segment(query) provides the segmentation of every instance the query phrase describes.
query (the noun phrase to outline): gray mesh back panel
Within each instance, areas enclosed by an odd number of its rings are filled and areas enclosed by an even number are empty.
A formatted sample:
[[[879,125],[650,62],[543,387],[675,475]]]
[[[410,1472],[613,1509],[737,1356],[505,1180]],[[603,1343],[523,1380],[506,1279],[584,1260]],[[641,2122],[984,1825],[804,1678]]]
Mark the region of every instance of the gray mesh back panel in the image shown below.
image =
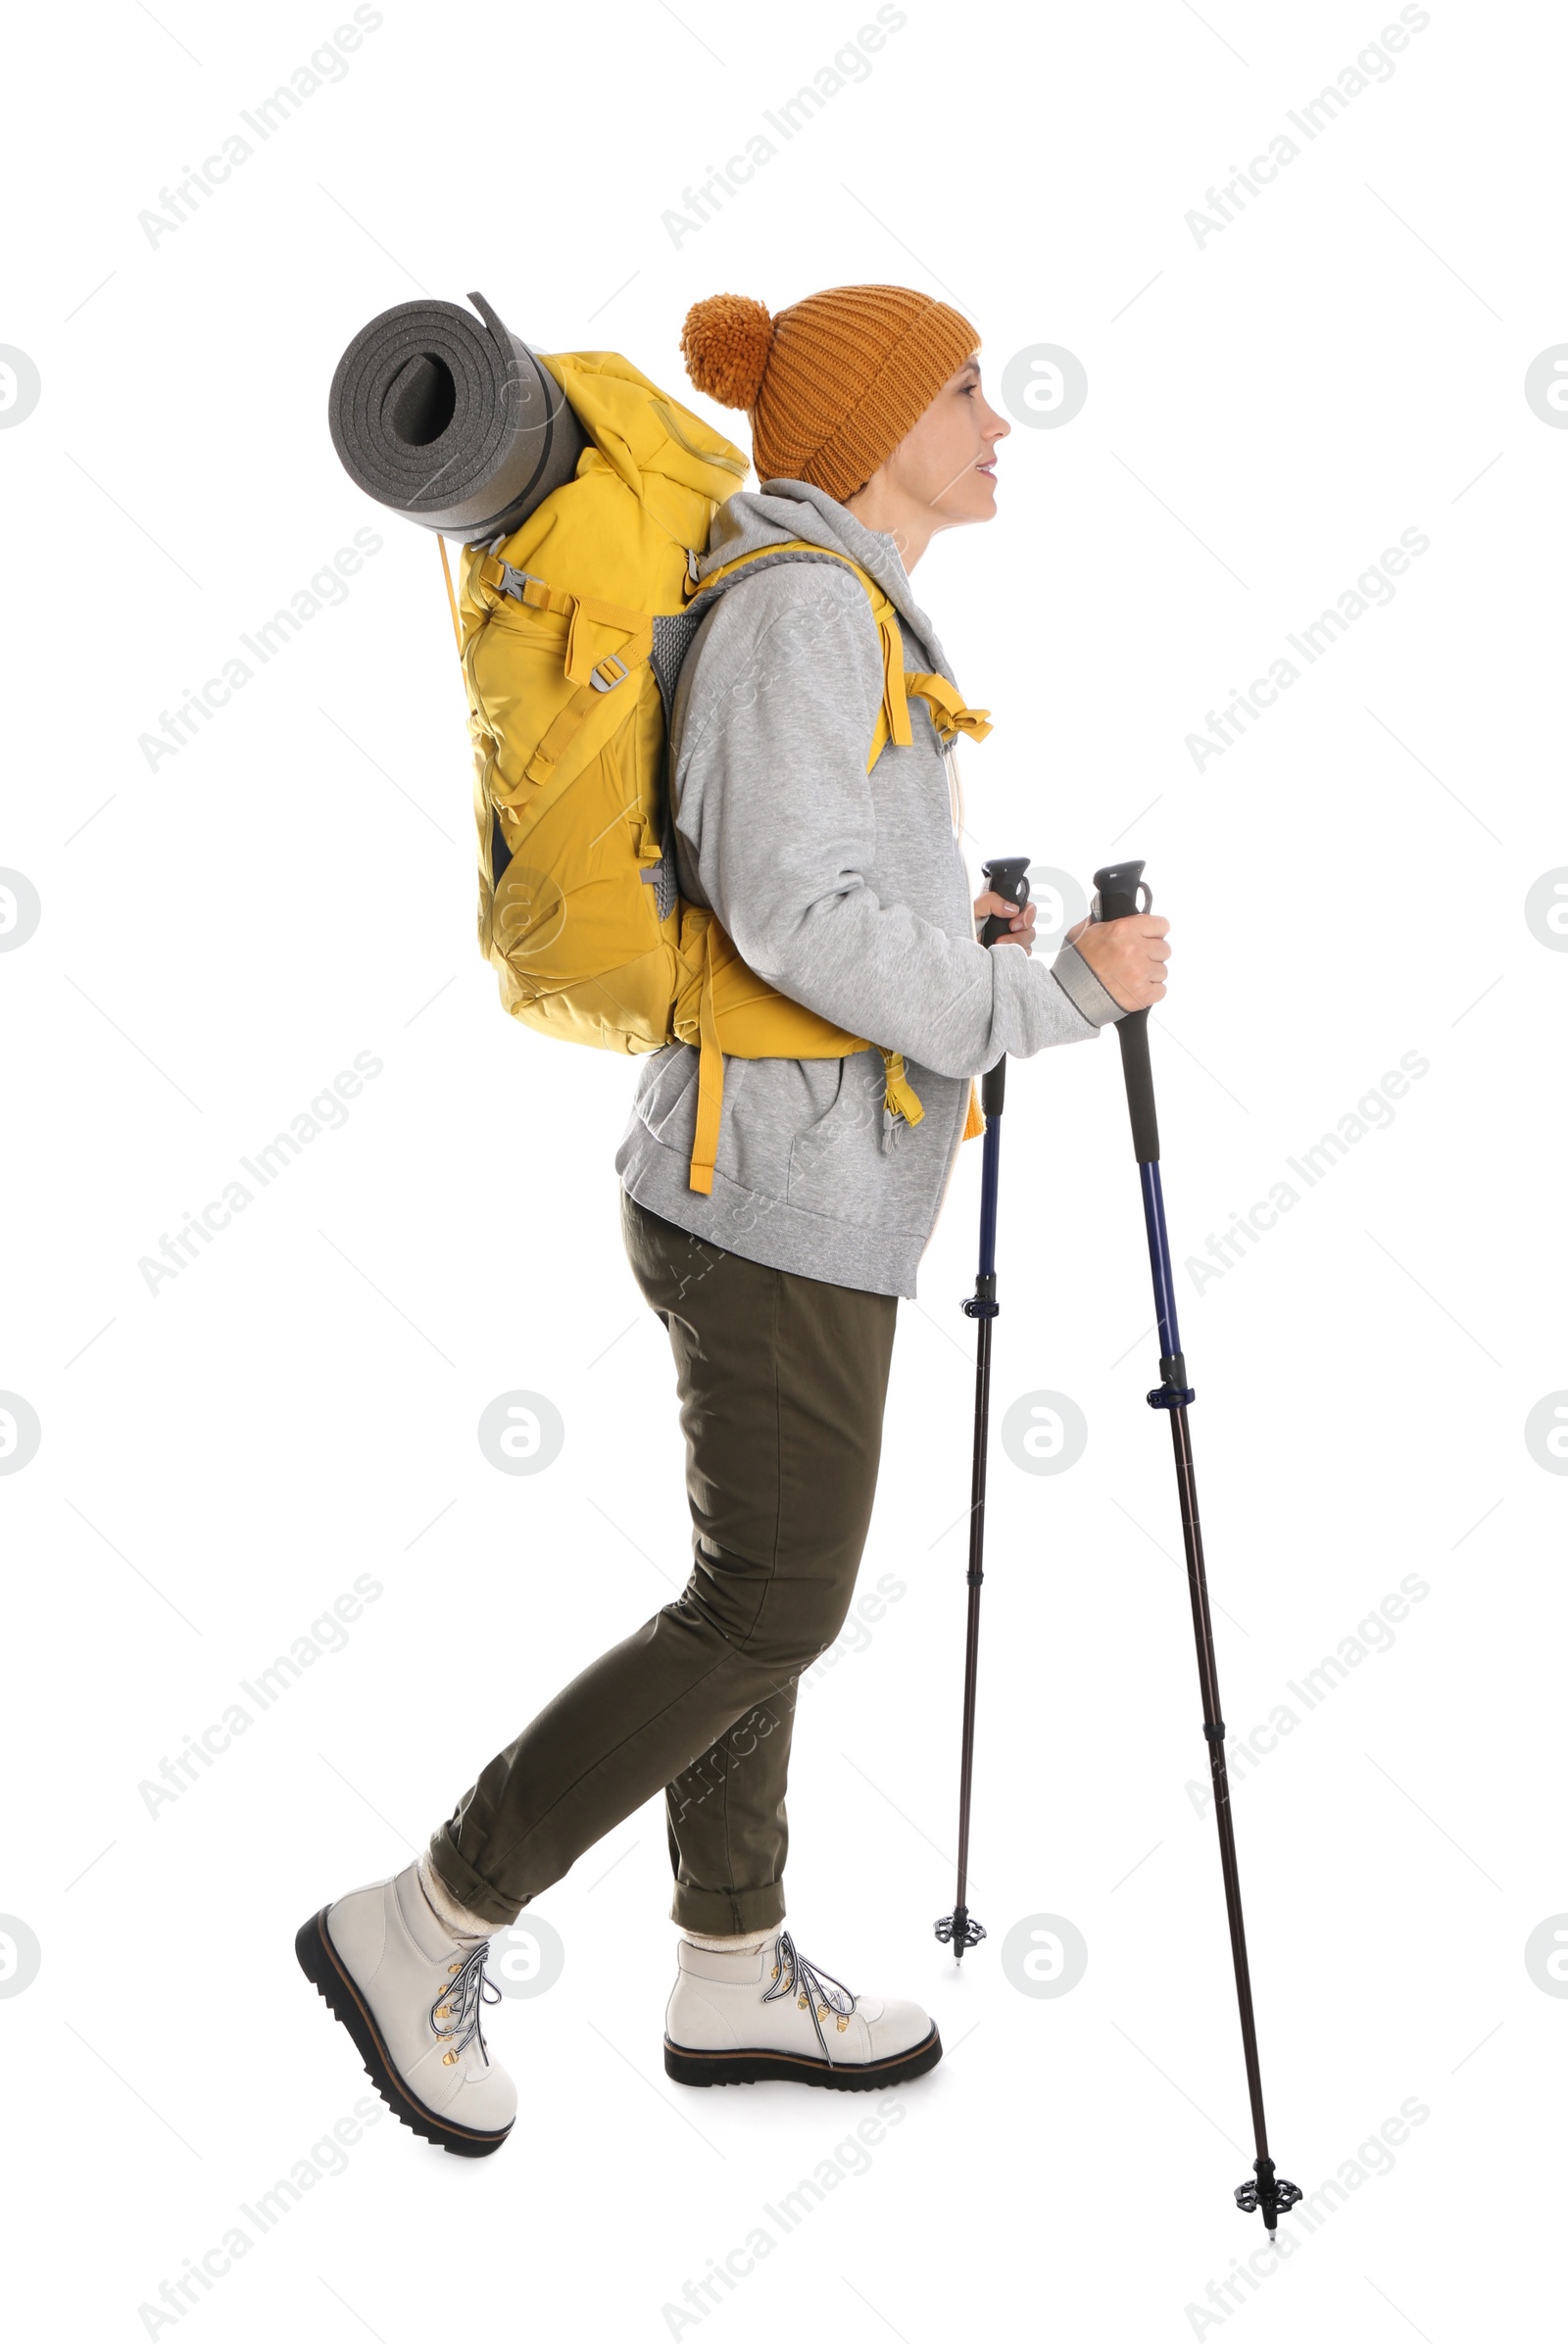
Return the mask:
[[[706,612],[654,616],[651,663],[662,697],[667,735],[681,667]],[[644,873],[645,882],[655,887],[658,917],[662,921],[673,908],[679,890],[673,838],[669,821],[669,781],[667,762],[662,797],[664,826],[660,862]]]

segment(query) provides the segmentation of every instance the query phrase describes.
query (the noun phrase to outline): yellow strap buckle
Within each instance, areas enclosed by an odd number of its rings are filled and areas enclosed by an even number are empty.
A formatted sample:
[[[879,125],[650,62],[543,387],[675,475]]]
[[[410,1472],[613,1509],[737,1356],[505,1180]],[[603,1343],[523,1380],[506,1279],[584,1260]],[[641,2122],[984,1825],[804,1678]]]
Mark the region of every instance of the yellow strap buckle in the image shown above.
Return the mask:
[[[543,580],[492,555],[477,564],[475,574],[480,582],[496,595],[512,599],[530,608],[566,615],[574,609],[574,597],[551,587]]]

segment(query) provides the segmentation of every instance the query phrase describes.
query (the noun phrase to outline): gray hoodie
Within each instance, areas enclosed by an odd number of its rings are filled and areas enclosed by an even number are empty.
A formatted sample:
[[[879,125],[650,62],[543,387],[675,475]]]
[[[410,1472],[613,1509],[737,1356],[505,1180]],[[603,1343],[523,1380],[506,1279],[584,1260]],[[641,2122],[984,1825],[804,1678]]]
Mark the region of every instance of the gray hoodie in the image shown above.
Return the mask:
[[[880,641],[863,587],[837,562],[782,554],[724,588],[697,632],[681,671],[670,723],[670,791],[681,894],[712,909],[747,963],[776,988],[848,1031],[903,1052],[924,1118],[912,1126],[883,1110],[884,1061],[875,1050],[833,1060],[725,1059],[722,1117],[711,1196],[689,1188],[699,1052],[676,1043],[645,1060],[616,1168],[635,1201],[726,1251],[822,1281],[909,1297],[952,1173],[965,1121],[970,1081],[999,1059],[1091,1037],[1123,1012],[1071,945],[1048,967],[1016,949],[977,944],[970,885],[955,827],[953,773],[923,701],[910,700],[911,746],[886,746],[869,776],[864,768],[884,690]],[[779,479],[726,501],[699,568],[703,576],[743,553],[797,538],[849,555],[876,579],[899,612],[906,670],[936,671],[957,681],[913,595],[891,537],[866,530],[845,508],[809,484]]]

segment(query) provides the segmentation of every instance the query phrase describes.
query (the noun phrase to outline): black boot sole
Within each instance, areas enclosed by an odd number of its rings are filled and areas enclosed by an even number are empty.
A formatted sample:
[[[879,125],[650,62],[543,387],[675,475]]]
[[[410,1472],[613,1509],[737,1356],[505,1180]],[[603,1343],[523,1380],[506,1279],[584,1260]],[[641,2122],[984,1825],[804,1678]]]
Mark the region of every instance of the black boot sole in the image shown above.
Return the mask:
[[[832,2066],[811,2058],[758,2050],[715,2052],[683,2049],[664,2037],[664,2069],[673,2080],[694,2086],[782,2080],[840,2090],[872,2090],[890,2087],[930,2071],[944,2056],[939,2031],[934,2022],[927,2038],[907,2051],[870,2064]]]
[[[369,2013],[333,1947],[325,1926],[327,1907],[301,1926],[294,1943],[300,1967],[352,2038],[377,2093],[400,2121],[423,2139],[459,2156],[480,2157],[492,2154],[508,2139],[512,2126],[496,2132],[479,2131],[442,2120],[416,2100],[400,2078]]]

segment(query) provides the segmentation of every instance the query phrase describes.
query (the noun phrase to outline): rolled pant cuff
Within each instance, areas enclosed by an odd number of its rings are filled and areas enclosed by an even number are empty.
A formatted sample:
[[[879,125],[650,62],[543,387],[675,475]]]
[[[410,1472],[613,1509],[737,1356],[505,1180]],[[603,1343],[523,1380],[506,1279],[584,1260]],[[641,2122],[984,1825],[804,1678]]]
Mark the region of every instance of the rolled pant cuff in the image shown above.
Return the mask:
[[[738,1935],[777,1926],[784,1919],[786,1898],[780,1882],[735,1891],[704,1890],[676,1881],[669,1916],[679,1926],[707,1935]]]
[[[432,1832],[428,1850],[430,1864],[451,1895],[468,1912],[500,1929],[512,1926],[523,1906],[517,1900],[505,1897],[483,1879],[454,1846],[445,1824]]]

